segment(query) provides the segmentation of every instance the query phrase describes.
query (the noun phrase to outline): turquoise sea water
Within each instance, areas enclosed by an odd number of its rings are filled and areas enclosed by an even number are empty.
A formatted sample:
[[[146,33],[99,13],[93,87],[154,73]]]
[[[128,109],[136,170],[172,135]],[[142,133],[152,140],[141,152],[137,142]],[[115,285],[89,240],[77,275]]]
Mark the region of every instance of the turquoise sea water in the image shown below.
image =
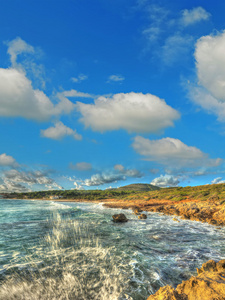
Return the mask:
[[[198,222],[182,220],[178,223],[173,221],[172,217],[156,213],[148,213],[148,220],[139,220],[130,210],[108,209],[99,204],[77,203],[55,203],[50,201],[12,200],[0,200],[0,299],[23,299],[28,300],[45,299],[114,300],[132,299],[137,300],[147,299],[150,294],[155,292],[161,286],[168,284],[175,286],[196,273],[196,267],[200,267],[202,263],[210,259],[219,260],[225,258],[225,229]],[[122,212],[130,219],[127,223],[120,224],[112,223],[111,215]]]

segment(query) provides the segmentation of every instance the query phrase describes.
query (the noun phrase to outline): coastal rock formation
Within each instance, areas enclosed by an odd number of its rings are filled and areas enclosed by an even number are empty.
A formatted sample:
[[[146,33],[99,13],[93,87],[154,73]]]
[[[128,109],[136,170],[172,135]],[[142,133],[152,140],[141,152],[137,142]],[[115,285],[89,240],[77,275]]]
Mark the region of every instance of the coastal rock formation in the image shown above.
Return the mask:
[[[147,215],[146,214],[142,214],[138,216],[138,219],[147,219]]]
[[[168,285],[167,286],[161,287],[158,291],[158,292],[153,295],[149,296],[147,300],[188,300],[187,296],[183,294],[179,294],[175,289]]]
[[[201,268],[196,270],[198,274],[196,277],[192,276],[189,280],[185,281],[178,285],[176,289],[174,289],[170,286],[166,286],[158,290],[158,292],[151,296],[146,300],[163,300],[167,299],[174,300],[225,300],[225,260],[222,260],[216,263],[215,261],[211,260],[203,264]]]
[[[120,214],[116,214],[112,216],[113,220],[113,222],[119,223],[120,222],[127,222],[128,220],[124,214],[122,213]]]
[[[147,209],[150,211],[157,212],[161,212],[166,214],[173,215],[181,216],[181,218],[186,219],[204,222],[207,222],[214,225],[225,225],[225,206],[217,203],[203,202],[188,202],[186,203],[180,203],[173,205],[161,205],[150,207]]]
[[[133,212],[135,215],[139,215],[142,211],[140,208],[136,207],[134,209],[133,207]]]

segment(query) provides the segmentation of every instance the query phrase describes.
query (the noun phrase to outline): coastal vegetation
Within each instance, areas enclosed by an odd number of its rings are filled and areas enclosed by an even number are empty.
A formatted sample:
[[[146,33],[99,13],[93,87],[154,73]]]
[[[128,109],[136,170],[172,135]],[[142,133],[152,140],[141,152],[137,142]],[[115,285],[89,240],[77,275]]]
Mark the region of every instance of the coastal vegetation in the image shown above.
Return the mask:
[[[58,190],[40,191],[36,191],[25,193],[15,193],[1,194],[5,198],[28,199],[47,199],[51,198],[74,199],[78,199],[91,200],[102,200],[112,198],[124,200],[129,201],[136,200],[144,200],[146,201],[155,199],[159,201],[164,200],[172,201],[175,203],[185,200],[210,201],[212,202],[220,200],[221,204],[225,203],[225,184],[213,184],[209,185],[180,187],[161,188],[148,184],[133,184],[116,189],[98,190]]]

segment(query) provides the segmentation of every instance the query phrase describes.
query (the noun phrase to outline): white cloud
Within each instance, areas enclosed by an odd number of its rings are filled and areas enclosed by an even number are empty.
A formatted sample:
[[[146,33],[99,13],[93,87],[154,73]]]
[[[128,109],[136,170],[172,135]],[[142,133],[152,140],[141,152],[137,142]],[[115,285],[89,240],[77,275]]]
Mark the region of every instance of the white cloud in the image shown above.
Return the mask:
[[[188,146],[182,142],[178,139],[170,138],[164,138],[160,140],[151,140],[144,138],[140,136],[136,136],[132,145],[135,151],[141,155],[145,157],[146,160],[153,161],[157,162],[164,165],[172,166],[175,168],[185,167],[189,167],[206,166],[211,167],[220,165],[223,161],[220,159],[210,159],[207,154],[204,153],[196,147]]]
[[[153,185],[160,187],[174,187],[178,186],[180,182],[178,178],[176,176],[168,175],[159,175],[161,176],[156,178],[150,183]]]
[[[107,172],[94,174],[90,178],[83,180],[76,180],[76,184],[75,185],[79,182],[79,186],[100,186],[106,184],[115,183],[119,181],[123,181],[127,179],[127,177],[138,178],[144,177],[142,173],[136,169],[127,169],[123,166],[119,164],[118,164],[114,166],[114,171]],[[72,177],[71,180],[73,180]]]
[[[87,171],[92,170],[92,164],[85,162],[78,162],[80,163],[76,163],[75,165],[72,163],[69,164],[69,168],[73,170],[83,171]]]
[[[20,171],[13,169],[4,172],[4,176],[2,179],[3,183],[0,187],[0,189],[4,190],[8,192],[23,192],[30,191],[30,186],[37,185],[44,185],[46,188],[51,189],[52,187],[62,189],[62,187],[56,183],[53,179],[49,177],[47,172],[43,172],[38,170],[36,171]]]
[[[182,59],[182,60],[186,59],[187,55],[190,51],[193,43],[193,37],[185,34],[176,33],[175,35],[172,35],[168,37],[165,41],[164,45],[162,47],[161,58],[162,56],[163,62],[167,65],[171,65],[175,63],[177,61]]]
[[[4,153],[0,155],[0,166],[7,166],[16,167],[20,165],[16,162],[16,161],[12,156],[6,155],[6,153]]]
[[[28,44],[23,40],[19,37],[17,37],[17,38],[9,42],[6,42],[7,46],[8,44],[8,48],[7,52],[10,56],[11,63],[13,67],[16,67],[17,65],[17,61],[16,63],[17,57],[17,56],[23,53],[33,53],[35,52],[34,47]]]
[[[121,82],[125,80],[125,78],[123,76],[119,75],[111,75],[110,77],[109,75],[108,82]]]
[[[90,179],[87,179],[82,182],[81,185],[86,186],[98,186],[115,182],[122,180],[126,180],[126,176],[121,174],[94,174],[96,175],[92,175]]]
[[[124,171],[124,166],[120,164],[116,164],[114,167],[114,169],[121,172]]]
[[[146,4],[144,10],[148,13],[148,17],[150,20],[150,24],[147,28],[143,30],[143,34],[149,43],[157,42],[159,39],[161,34],[165,32],[165,31],[164,27],[166,23],[168,27],[168,16],[170,12],[164,7],[159,5],[153,4]]]
[[[76,83],[80,83],[80,82],[88,79],[88,76],[83,74],[79,74],[78,77],[72,77],[71,80]]]
[[[205,8],[200,7],[196,7],[192,9],[189,9],[191,10],[186,9],[182,11],[182,16],[181,21],[184,26],[187,26],[192,25],[204,20],[204,21],[209,19],[211,15],[211,14],[204,9]]]
[[[130,92],[132,93],[124,93],[116,94],[109,98],[102,96],[95,100],[94,104],[87,104],[79,102],[76,103],[77,110],[82,114],[82,118],[80,120],[86,127],[90,127],[95,131],[106,132],[104,131],[124,129],[130,132],[146,132],[153,133],[158,132],[163,129],[174,125],[174,121],[180,117],[178,111],[167,105],[165,101],[154,95]]]
[[[49,98],[40,90],[34,90],[31,82],[26,76],[24,72],[12,68],[6,69],[0,68],[0,116],[9,117],[22,117],[35,120],[42,121],[48,120],[52,116],[70,112],[74,109],[74,104],[67,99],[64,99],[55,105],[51,102]]]
[[[195,53],[196,65],[198,80],[198,86],[194,86],[192,85],[188,86],[190,99],[209,113],[216,115],[219,122],[225,122],[225,59],[224,55],[225,49],[225,30],[216,35],[212,35],[204,36],[197,41],[196,46]]]
[[[81,98],[94,98],[95,96],[88,93],[79,92],[79,91],[72,89],[71,90],[65,91],[58,93],[57,92],[57,97],[62,100],[63,99],[65,99],[65,97],[69,97],[76,98],[76,97]]]
[[[28,188],[25,186],[19,183],[12,182],[6,179],[5,179],[3,184],[0,184],[0,192],[4,193],[19,192],[19,193],[26,192],[30,192],[31,190],[32,189]]]
[[[218,184],[225,183],[225,180],[222,179],[222,177],[218,177],[216,178],[210,182],[212,183],[210,184]]]
[[[206,88],[217,100],[225,101],[225,54],[224,56],[225,48],[225,31],[221,32],[223,33],[219,33],[215,36],[210,35],[204,36],[198,40],[196,44],[195,55],[197,71],[198,78],[199,84]]]
[[[218,99],[217,99],[210,94],[207,90],[201,87],[195,87],[190,87],[189,90],[189,96],[190,98],[193,102],[201,107],[210,114],[212,114],[216,115],[219,122],[225,122],[225,102],[218,101]]]
[[[179,62],[184,64],[184,60],[188,61],[191,56],[195,41],[198,35],[197,32],[191,35],[186,33],[187,26],[194,24],[203,20],[209,19],[210,15],[206,10],[201,7],[196,7],[190,10],[186,9],[181,12],[182,17],[180,14],[175,15],[174,11],[169,11],[167,8],[157,4],[149,4],[149,1],[141,5],[149,20],[149,23],[142,32],[143,35],[147,42],[143,52],[145,54],[150,54],[154,61],[161,62],[167,66],[172,66]]]
[[[74,130],[66,126],[61,122],[59,121],[60,122],[56,122],[55,125],[44,130],[41,130],[41,136],[43,137],[59,140],[65,137],[66,136],[70,136],[74,137],[74,139],[78,140],[82,140],[82,136],[75,131],[77,130]]]

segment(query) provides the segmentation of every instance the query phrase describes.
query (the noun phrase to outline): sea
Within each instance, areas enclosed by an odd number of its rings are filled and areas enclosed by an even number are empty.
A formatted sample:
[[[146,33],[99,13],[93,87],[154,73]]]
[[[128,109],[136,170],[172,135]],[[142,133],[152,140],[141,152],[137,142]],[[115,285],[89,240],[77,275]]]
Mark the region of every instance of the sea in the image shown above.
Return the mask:
[[[39,200],[12,200],[0,199],[0,300],[18,299],[29,300],[124,300],[145,300],[162,286],[169,284],[175,286],[196,273],[196,269],[211,258],[217,261],[225,258],[225,229],[204,223],[179,219],[180,223],[173,221],[173,217],[157,213],[147,213],[148,217],[146,220],[140,220],[129,210],[105,208],[102,204],[86,203],[59,202]],[[121,224],[112,222],[112,214],[124,213],[130,221]]]

